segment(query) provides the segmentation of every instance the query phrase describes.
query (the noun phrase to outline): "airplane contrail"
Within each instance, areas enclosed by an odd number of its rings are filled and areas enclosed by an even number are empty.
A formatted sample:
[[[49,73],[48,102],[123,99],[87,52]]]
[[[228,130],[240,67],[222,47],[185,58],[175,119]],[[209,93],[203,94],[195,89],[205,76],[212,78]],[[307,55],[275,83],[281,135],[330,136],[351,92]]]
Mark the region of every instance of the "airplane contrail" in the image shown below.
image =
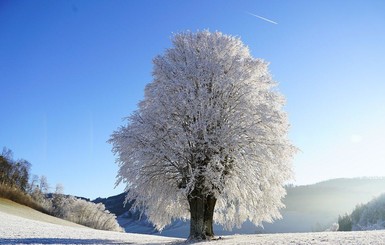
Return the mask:
[[[278,24],[278,23],[274,21],[258,15],[248,12],[245,13],[249,13],[248,14],[263,20],[273,24]]]

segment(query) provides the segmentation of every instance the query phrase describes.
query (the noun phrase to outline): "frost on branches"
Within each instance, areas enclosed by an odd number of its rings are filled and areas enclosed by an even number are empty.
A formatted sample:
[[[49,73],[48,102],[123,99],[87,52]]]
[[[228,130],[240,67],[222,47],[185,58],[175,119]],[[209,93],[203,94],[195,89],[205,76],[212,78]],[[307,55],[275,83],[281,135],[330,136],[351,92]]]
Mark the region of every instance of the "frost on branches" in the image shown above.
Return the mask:
[[[145,87],[145,99],[139,103],[139,109],[128,118],[127,124],[113,133],[110,140],[120,168],[118,174],[118,183],[123,182],[127,184],[127,200],[135,200],[135,207],[143,209],[149,219],[159,231],[174,219],[190,219],[190,239],[209,239],[214,236],[212,225],[213,220],[229,229],[235,226],[239,227],[247,219],[259,226],[262,221],[270,222],[280,217],[279,209],[284,206],[281,201],[285,194],[284,182],[290,179],[292,174],[290,162],[295,150],[287,138],[288,126],[287,116],[283,111],[284,99],[274,88],[276,84],[272,79],[266,62],[252,57],[247,47],[237,38],[217,32],[213,33],[204,31],[195,33],[188,32],[174,35],[172,42],[173,47],[153,60],[153,81]]]

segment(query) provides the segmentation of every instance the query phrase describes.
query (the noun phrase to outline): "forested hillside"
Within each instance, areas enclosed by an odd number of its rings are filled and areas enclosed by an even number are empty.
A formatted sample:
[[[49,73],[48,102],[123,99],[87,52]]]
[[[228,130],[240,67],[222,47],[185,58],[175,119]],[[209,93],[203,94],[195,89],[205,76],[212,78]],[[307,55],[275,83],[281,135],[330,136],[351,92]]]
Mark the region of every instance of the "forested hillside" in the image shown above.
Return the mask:
[[[261,232],[297,232],[320,231],[328,229],[337,219],[340,214],[349,213],[354,209],[357,204],[365,203],[384,192],[385,192],[385,178],[340,178],[326,181],[311,185],[301,186],[295,186],[287,187],[287,195],[284,200],[286,208],[282,210],[283,219],[271,224],[265,224],[263,229],[257,229]]]
[[[339,230],[344,231],[349,231],[354,230],[352,231],[373,230],[381,230],[385,229],[385,194],[382,194],[369,202],[365,204],[360,204],[356,206],[354,210],[350,213],[339,217],[338,221],[339,225]]]

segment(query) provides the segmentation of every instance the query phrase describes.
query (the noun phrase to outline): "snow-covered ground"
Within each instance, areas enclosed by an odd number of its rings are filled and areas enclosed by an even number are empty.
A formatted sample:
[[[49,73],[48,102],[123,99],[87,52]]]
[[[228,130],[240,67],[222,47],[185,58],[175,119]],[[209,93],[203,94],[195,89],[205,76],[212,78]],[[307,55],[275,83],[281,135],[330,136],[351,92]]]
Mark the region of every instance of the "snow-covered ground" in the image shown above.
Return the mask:
[[[181,239],[167,238],[159,236],[112,232],[96,230],[84,227],[76,227],[66,226],[43,222],[20,217],[15,215],[5,213],[0,211],[0,244],[164,244],[182,241]]]
[[[184,239],[148,235],[102,231],[92,229],[75,225],[57,224],[55,220],[48,221],[42,221],[36,213],[29,217],[27,209],[23,209],[24,215],[18,215],[3,208],[2,209],[0,204],[0,244],[85,244],[87,245],[94,244],[170,244],[175,245],[184,243]],[[216,245],[229,244],[254,244],[273,245],[286,244],[290,245],[309,244],[347,244],[351,245],[378,244],[385,244],[385,231],[366,231],[362,232],[334,232],[312,233],[263,234],[259,235],[243,235],[225,236],[218,240],[212,241],[206,244]],[[31,213],[35,212],[31,209]]]
[[[6,213],[0,211],[0,244],[97,244],[182,244],[184,239],[177,239],[166,237],[147,235],[124,233],[111,232],[95,230],[83,227],[72,227],[43,222],[29,219]],[[247,235],[226,236],[219,240],[208,243],[214,245],[231,244],[262,244],[266,245],[271,244],[333,244],[385,244],[385,231],[367,231],[365,232],[350,232],[318,233],[303,233],[281,234]]]

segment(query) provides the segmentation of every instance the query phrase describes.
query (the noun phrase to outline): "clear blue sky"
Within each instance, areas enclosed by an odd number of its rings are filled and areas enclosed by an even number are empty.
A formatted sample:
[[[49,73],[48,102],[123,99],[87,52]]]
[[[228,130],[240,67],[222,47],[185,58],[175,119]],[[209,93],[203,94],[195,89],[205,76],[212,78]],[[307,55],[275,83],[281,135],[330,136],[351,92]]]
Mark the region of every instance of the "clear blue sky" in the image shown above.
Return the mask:
[[[308,184],[331,178],[362,176],[385,176],[385,1],[273,1],[106,1],[35,1],[1,0],[0,5],[0,147],[5,146],[13,150],[15,158],[24,158],[32,163],[32,174],[46,175],[52,187],[57,183],[63,184],[66,193],[93,198],[121,193],[123,186],[113,189],[117,167],[108,140],[112,132],[124,123],[122,119],[131,113],[142,98],[145,85],[151,81],[152,59],[169,47],[172,33],[189,30],[193,31],[207,29],[241,37],[254,56],[269,61],[272,74],[279,83],[279,89],[287,98],[287,110],[291,124],[290,138],[300,150],[293,163],[297,184]],[[273,20],[276,24],[257,18],[250,13]]]

